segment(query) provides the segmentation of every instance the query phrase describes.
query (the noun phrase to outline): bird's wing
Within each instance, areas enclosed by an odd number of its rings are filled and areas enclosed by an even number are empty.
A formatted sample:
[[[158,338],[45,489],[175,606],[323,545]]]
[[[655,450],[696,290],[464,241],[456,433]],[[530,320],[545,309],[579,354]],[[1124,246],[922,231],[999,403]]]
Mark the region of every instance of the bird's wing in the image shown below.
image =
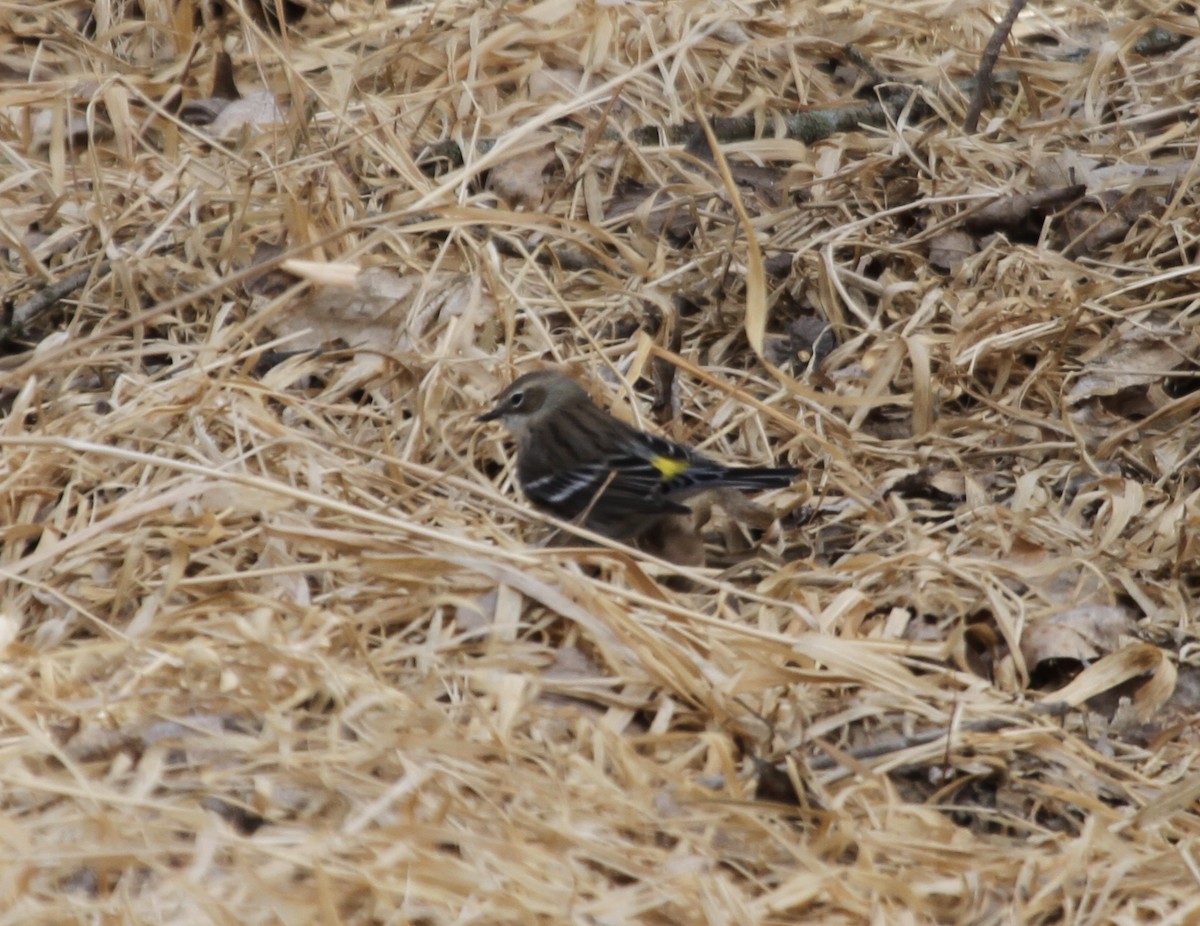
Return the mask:
[[[687,513],[689,509],[666,498],[677,473],[678,461],[673,457],[655,455],[648,458],[633,456],[615,458],[608,460],[609,472],[616,472],[603,496],[603,504],[607,510],[634,513]]]
[[[584,510],[608,478],[610,469],[601,463],[578,465],[571,469],[553,473],[525,481],[523,490],[530,500],[570,517]]]
[[[589,508],[602,492],[602,500],[597,502],[607,514],[649,514],[686,513],[688,509],[665,498],[664,490],[668,483],[668,477],[654,461],[640,456],[622,455],[529,480],[523,486],[525,494],[533,501],[567,518],[574,517]]]

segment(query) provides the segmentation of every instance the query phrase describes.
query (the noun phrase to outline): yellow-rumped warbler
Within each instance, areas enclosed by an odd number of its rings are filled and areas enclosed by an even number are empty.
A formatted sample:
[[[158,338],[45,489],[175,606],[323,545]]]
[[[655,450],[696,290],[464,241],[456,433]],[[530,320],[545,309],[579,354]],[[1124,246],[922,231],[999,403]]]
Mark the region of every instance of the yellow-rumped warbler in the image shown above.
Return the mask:
[[[724,487],[752,490],[786,487],[801,471],[793,468],[726,467],[685,446],[636,430],[598,407],[579,384],[560,372],[545,370],[523,374],[498,396],[492,409],[477,419],[482,422],[500,419],[517,441],[517,479],[528,500],[567,521],[582,517],[587,528],[615,539],[633,539],[658,523],[665,515],[690,513],[681,502],[708,489]]]

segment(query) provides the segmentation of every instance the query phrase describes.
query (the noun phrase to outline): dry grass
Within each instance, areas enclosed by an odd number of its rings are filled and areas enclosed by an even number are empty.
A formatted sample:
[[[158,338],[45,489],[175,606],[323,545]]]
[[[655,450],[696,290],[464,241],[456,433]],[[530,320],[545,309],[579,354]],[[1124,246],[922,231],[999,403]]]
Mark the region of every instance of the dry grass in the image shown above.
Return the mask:
[[[976,136],[959,132],[968,78],[1003,8],[954,4],[442,2],[392,6],[356,0],[315,7],[280,35],[234,1],[221,17],[198,3],[59,2],[2,6],[0,219],[6,304],[17,311],[3,370],[0,922],[312,923],[1190,923],[1200,915],[1196,642],[1199,500],[1197,399],[1196,20],[1167,6],[1039,4],[1022,18],[999,68],[1010,73]],[[808,480],[764,499],[782,518],[753,542],[715,513],[708,568],[685,568],[617,547],[540,547],[549,527],[514,492],[503,436],[472,419],[522,364],[569,363],[647,425],[651,381],[676,370],[663,430],[728,460],[800,462]],[[849,44],[884,75],[923,85],[923,104],[811,146],[772,137],[775,112],[859,105],[836,60]],[[761,115],[760,138],[725,143],[718,159],[635,141],[635,130],[703,117]],[[209,135],[177,110],[208,95],[224,47],[243,95],[271,91],[279,103]],[[1044,210],[1008,201],[1015,222],[982,210],[1000,198],[1075,184],[1089,187]],[[945,233],[967,228],[970,254],[946,273],[930,265]],[[263,364],[264,353],[318,342],[355,348]],[[468,151],[463,166],[421,162],[427,146],[452,140]],[[33,313],[29,298],[78,272],[67,300]],[[1143,55],[1134,44],[1156,23],[1177,38]],[[811,358],[813,326],[826,320],[837,345]],[[279,253],[307,283],[254,268]],[[1104,241],[1094,233],[1123,213],[1129,221]],[[338,286],[346,263],[375,269]]]

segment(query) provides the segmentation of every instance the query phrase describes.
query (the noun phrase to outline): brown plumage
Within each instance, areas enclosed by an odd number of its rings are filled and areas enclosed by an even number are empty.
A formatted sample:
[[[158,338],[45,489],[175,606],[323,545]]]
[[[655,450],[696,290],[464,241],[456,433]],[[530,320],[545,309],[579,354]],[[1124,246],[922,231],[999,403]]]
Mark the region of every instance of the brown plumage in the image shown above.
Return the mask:
[[[558,371],[546,370],[523,375],[498,396],[491,410],[478,418],[482,421],[501,420],[517,441],[517,479],[530,501],[567,521],[583,516],[586,527],[616,539],[632,539],[650,528],[666,515],[688,513],[683,501],[705,490],[720,487],[756,490],[787,487],[801,471],[793,468],[727,467],[685,446],[635,429],[597,406],[579,384]]]

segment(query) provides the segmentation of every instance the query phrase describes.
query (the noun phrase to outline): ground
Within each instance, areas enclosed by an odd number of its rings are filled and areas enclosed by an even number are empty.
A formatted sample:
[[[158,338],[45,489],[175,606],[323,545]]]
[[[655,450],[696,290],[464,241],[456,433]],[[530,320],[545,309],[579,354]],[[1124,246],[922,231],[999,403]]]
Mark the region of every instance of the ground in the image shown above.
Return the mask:
[[[188,2],[11,4],[0,20],[0,232],[5,318],[0,360],[3,608],[0,612],[0,923],[231,923],[1186,923],[1198,916],[1197,564],[1200,493],[1197,369],[1197,20],[1186,5],[1054,3],[1021,10],[989,76],[979,69],[1007,9],[997,4],[736,2]],[[568,370],[615,414],[732,464],[799,466],[791,488],[699,500],[695,521],[637,549],[575,537],[521,499],[503,429],[474,420],[519,372],[550,364]],[[982,84],[978,126],[966,127],[973,90]]]

